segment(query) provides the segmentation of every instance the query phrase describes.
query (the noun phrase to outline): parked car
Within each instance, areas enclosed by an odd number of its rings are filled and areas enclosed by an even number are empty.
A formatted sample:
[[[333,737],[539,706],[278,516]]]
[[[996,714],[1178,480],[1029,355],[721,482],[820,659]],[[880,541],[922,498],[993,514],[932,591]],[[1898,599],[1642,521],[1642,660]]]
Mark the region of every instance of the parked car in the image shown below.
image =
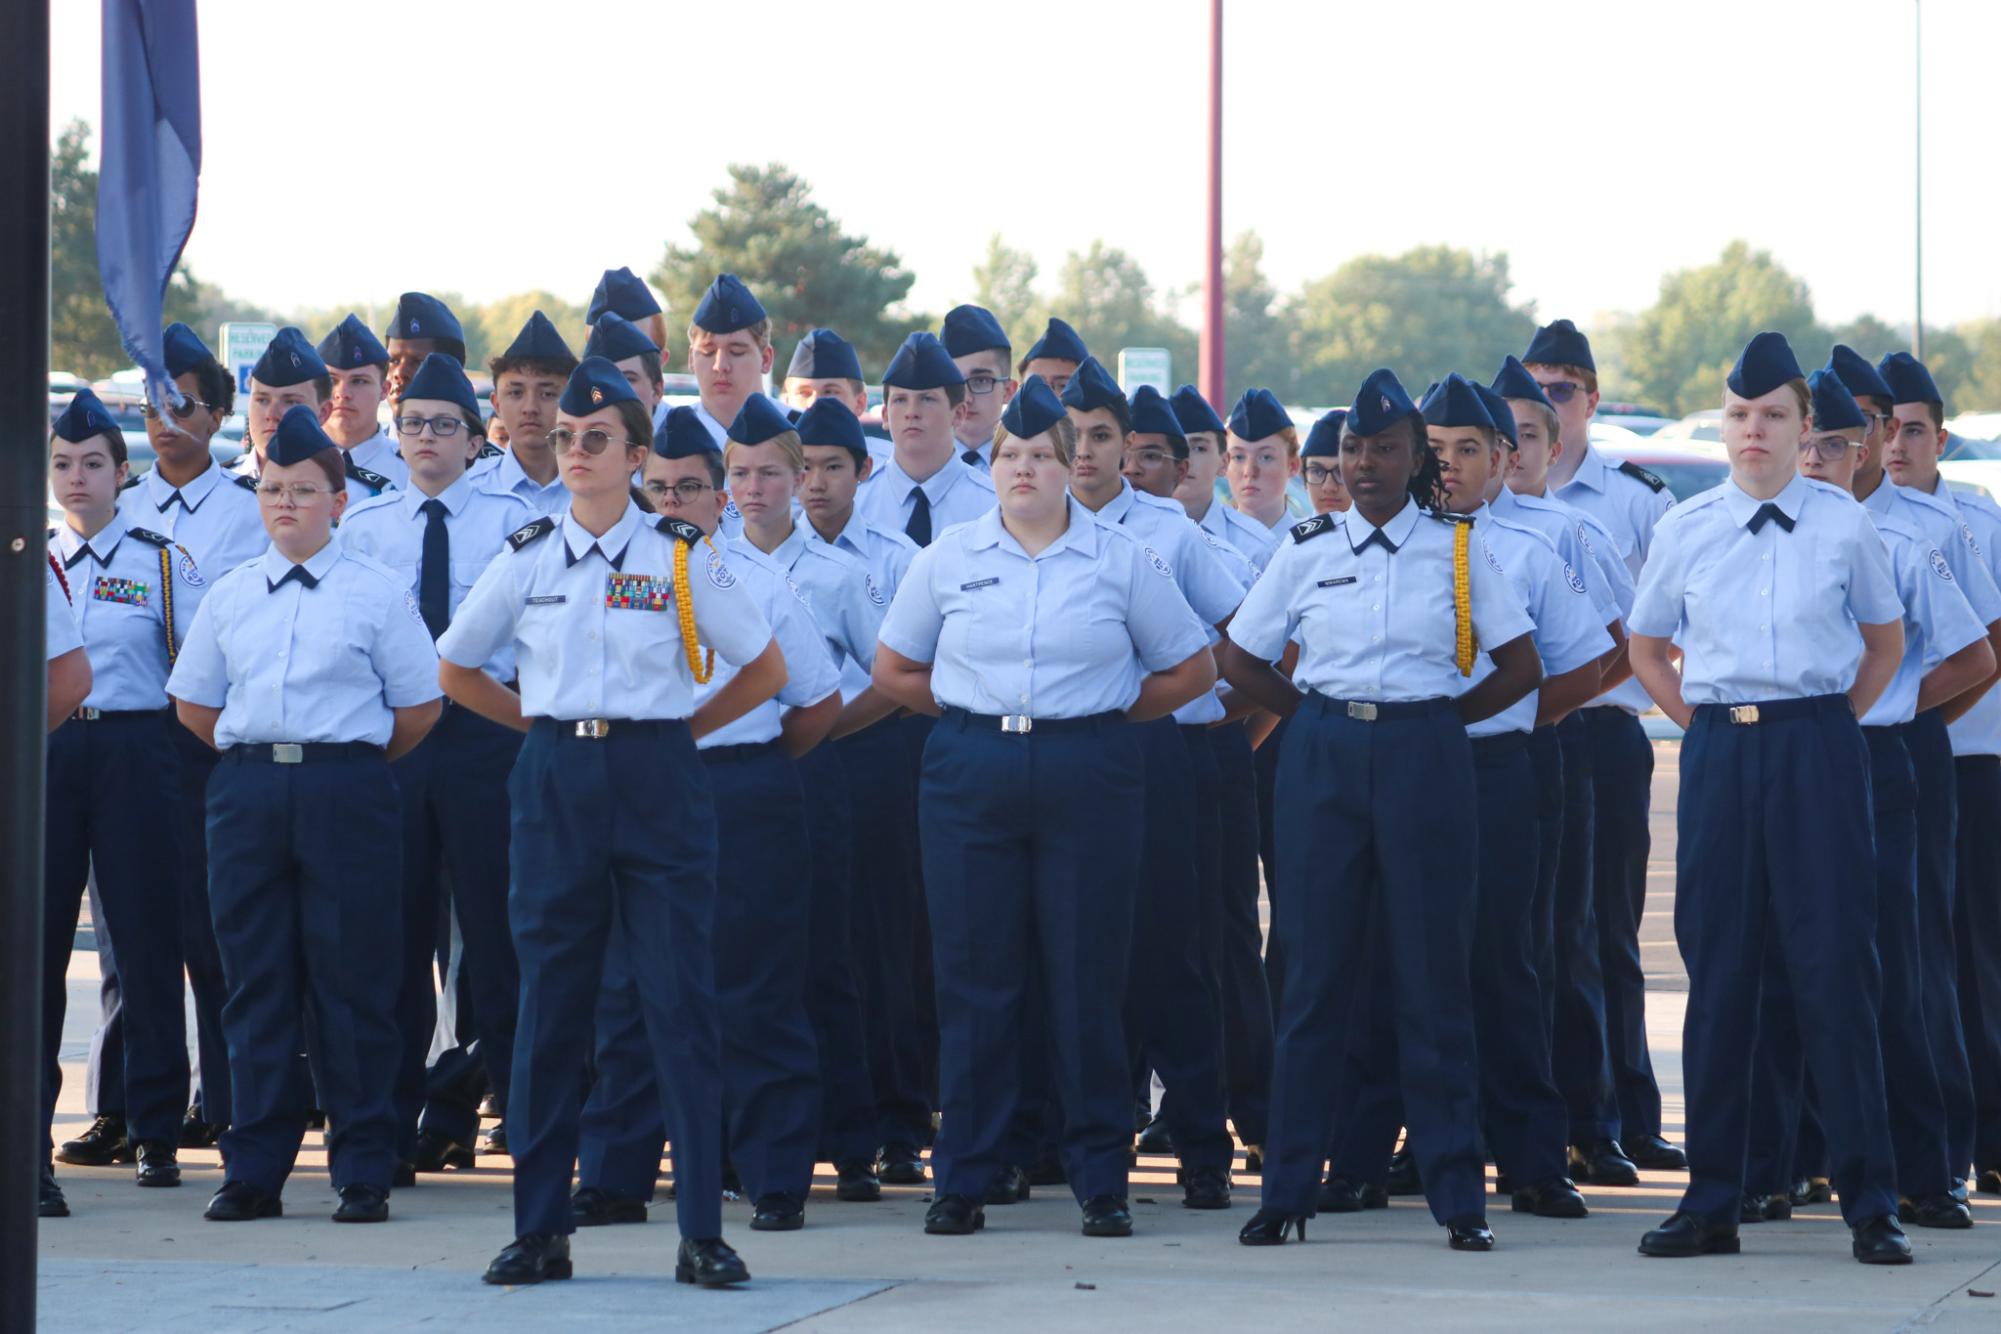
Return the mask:
[[[1629,441],[1596,439],[1595,428],[1593,445],[1615,463],[1630,461],[1661,478],[1678,502],[1721,484],[1727,478],[1729,470],[1727,462],[1710,454],[1663,441],[1658,433],[1649,437],[1635,437]]]
[[[1971,491],[1993,501],[2001,501],[2001,442],[1964,435],[1949,427],[1948,439],[1939,464],[1940,475],[1956,489]],[[1965,421],[1964,417],[1953,420]]]
[[[1593,420],[1625,427],[1640,435],[1650,435],[1675,420],[1657,408],[1644,403],[1600,400]]]
[[[1674,441],[1721,442],[1721,408],[1698,411],[1672,422],[1653,433],[1653,437],[1662,441]]]

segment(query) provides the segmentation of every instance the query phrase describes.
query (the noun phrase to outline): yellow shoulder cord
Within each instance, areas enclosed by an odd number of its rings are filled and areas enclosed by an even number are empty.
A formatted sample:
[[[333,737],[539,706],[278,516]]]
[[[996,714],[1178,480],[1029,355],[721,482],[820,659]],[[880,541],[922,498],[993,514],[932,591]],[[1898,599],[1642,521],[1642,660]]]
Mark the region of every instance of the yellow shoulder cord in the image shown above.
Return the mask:
[[[1454,523],[1453,582],[1456,628],[1456,664],[1462,676],[1471,677],[1476,656],[1477,642],[1472,622],[1469,559],[1472,525],[1468,523]]]
[[[673,573],[679,626],[684,648],[695,684],[704,685],[710,680],[713,672],[713,649],[707,649],[705,658],[699,644],[689,588],[689,543],[676,539],[673,560]]]
[[[164,546],[159,549],[161,573],[162,601],[164,616],[167,654],[170,668],[174,665],[177,657],[174,629],[173,597],[170,550]]]

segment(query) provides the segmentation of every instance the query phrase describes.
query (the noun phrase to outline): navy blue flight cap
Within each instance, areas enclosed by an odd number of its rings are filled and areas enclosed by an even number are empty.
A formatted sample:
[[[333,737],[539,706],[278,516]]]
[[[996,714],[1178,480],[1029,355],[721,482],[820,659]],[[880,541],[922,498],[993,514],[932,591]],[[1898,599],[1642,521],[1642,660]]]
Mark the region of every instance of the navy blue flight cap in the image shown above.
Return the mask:
[[[464,332],[457,318],[445,304],[434,297],[420,292],[405,292],[399,298],[397,308],[387,333],[389,339],[444,339],[464,344]]]
[[[1041,358],[1051,358],[1081,363],[1091,356],[1082,339],[1068,323],[1061,319],[1052,317],[1048,322],[1045,332],[1030,348],[1024,360],[1031,361]]]
[[[1475,428],[1490,431],[1495,430],[1495,424],[1474,384],[1463,375],[1453,371],[1427,394],[1419,408],[1427,425],[1448,428]]]
[[[857,462],[867,454],[866,440],[859,419],[847,405],[833,398],[816,398],[797,418],[794,427],[800,435],[802,446],[820,446],[844,448],[856,456]]]
[[[605,270],[593,294],[587,310],[586,322],[594,325],[609,311],[630,320],[641,320],[660,313],[662,309],[646,284],[627,267]]]
[[[1886,405],[1894,404],[1895,399],[1892,389],[1874,365],[1848,345],[1836,344],[1832,349],[1826,369],[1834,373],[1854,397],[1876,397]]]
[[[1553,406],[1539,384],[1525,368],[1521,360],[1509,355],[1492,382],[1491,388],[1505,399],[1524,399],[1554,410]]]
[[[952,309],[944,318],[941,328],[941,339],[951,356],[961,357],[988,350],[999,350],[1005,353],[1011,353],[1011,345],[1005,332],[994,315],[984,308],[975,305],[963,304]]]
[[[1400,422],[1421,415],[1394,372],[1385,367],[1373,372],[1366,378],[1357,392],[1349,411],[1348,428],[1354,435],[1373,436],[1385,432]]]
[[[1481,385],[1476,382],[1472,385],[1480,397],[1494,428],[1503,438],[1510,449],[1518,447],[1516,421],[1512,410],[1502,396],[1488,386]]]
[[[1829,432],[1850,429],[1867,429],[1869,421],[1838,374],[1828,369],[1814,371],[1808,378],[1812,408],[1813,426],[1816,431]]]
[[[323,428],[316,410],[304,404],[295,404],[284,413],[265,451],[267,462],[283,466],[299,464],[326,450],[337,448]]]
[[[1048,432],[1058,421],[1066,419],[1067,414],[1061,401],[1040,375],[1030,375],[1004,409],[1000,421],[1011,436],[1024,440]]]
[[[80,443],[99,435],[108,434],[122,438],[122,434],[100,399],[89,387],[80,388],[52,425],[53,434],[63,440],[72,443]]]
[[[1227,428],[1194,384],[1184,384],[1175,391],[1169,400],[1185,434],[1211,432],[1222,436]]]
[[[645,354],[660,354],[660,349],[646,333],[635,324],[615,311],[607,311],[594,323],[584,349],[585,357],[600,357],[613,361],[620,361]]]
[[[1108,371],[1095,358],[1086,356],[1067,382],[1060,399],[1066,407],[1082,410],[1111,409],[1123,424],[1127,417],[1127,406],[1124,393]]]
[[[316,350],[324,362],[331,368],[347,371],[373,365],[386,368],[389,358],[386,350],[378,339],[354,314],[350,313],[320,342]]]
[[[1877,371],[1890,388],[1892,404],[1919,403],[1942,404],[1944,400],[1926,366],[1909,352],[1901,351],[1888,354],[1878,363]]]
[[[651,452],[665,459],[682,459],[719,453],[718,446],[693,406],[681,405],[670,409],[654,432]]]
[[[694,313],[692,324],[711,333],[722,334],[742,330],[768,318],[767,312],[736,275],[723,272],[716,277],[701,299]]]
[[[586,357],[571,373],[558,403],[559,411],[572,416],[583,416],[623,402],[638,402],[637,396],[622,372],[610,361],[602,357]]]
[[[163,349],[165,368],[170,376],[178,376],[214,360],[214,354],[186,323],[176,322],[167,327],[163,336]]]
[[[794,429],[792,422],[781,405],[762,393],[753,392],[747,398],[727,431],[728,439],[738,444],[755,445],[764,443],[781,434]]]
[[[317,352],[297,327],[287,326],[280,330],[262,354],[251,372],[252,379],[270,388],[288,387],[325,377],[329,370]]]
[[[883,386],[917,390],[931,389],[964,383],[964,377],[938,338],[926,330],[909,334],[883,374]]]
[[[1318,457],[1338,457],[1341,428],[1348,414],[1346,409],[1337,408],[1320,415],[1309,431],[1301,451],[1301,458]]]
[[[1268,389],[1254,387],[1245,391],[1233,409],[1228,425],[1228,432],[1241,440],[1252,441],[1264,439],[1292,426],[1293,422],[1276,396]]]
[[[1792,380],[1804,378],[1804,373],[1784,335],[1773,331],[1765,331],[1757,334],[1747,343],[1726,380],[1729,390],[1743,398],[1754,399],[1770,393]]]
[[[540,309],[536,309],[503,354],[504,359],[540,360],[568,363],[576,359],[553,324]]]
[[[1559,319],[1538,329],[1521,359],[1524,363],[1575,366],[1594,373],[1596,369],[1588,339],[1569,319]]]
[[[1185,433],[1168,400],[1153,385],[1140,385],[1130,399],[1128,414],[1129,430],[1135,433],[1163,435],[1168,439],[1177,458],[1187,458],[1187,443]]]
[[[859,359],[852,345],[831,329],[815,328],[802,338],[796,347],[784,378],[864,380]]]
[[[399,405],[405,400],[418,399],[451,402],[476,420],[481,416],[477,398],[461,364],[447,353],[434,352],[427,355],[417,371],[403,387],[397,401]]]

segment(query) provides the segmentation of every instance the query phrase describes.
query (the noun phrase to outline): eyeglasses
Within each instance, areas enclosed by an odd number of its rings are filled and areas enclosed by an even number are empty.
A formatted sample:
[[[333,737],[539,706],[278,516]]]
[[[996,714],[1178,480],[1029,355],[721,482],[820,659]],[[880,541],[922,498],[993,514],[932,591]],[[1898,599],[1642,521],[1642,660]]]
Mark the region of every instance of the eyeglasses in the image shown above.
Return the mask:
[[[699,500],[703,493],[714,489],[710,484],[692,479],[685,479],[671,485],[658,481],[649,481],[644,484],[644,489],[648,495],[663,500],[670,492],[678,504],[691,504]]]
[[[260,501],[269,504],[278,504],[288,500],[295,505],[311,504],[320,496],[330,494],[330,489],[315,483],[286,483],[266,482],[258,485],[257,492]]]
[[[1857,443],[1839,435],[1825,435],[1802,439],[1799,448],[1801,453],[1811,453],[1824,460],[1838,459],[1848,449],[1856,447]]]
[[[186,420],[192,417],[197,409],[211,409],[213,405],[203,401],[194,399],[190,396],[184,396],[181,402],[171,406],[172,416],[181,420]],[[154,418],[159,417],[159,409],[152,403],[148,401],[141,404],[140,411],[143,417]]]
[[[1561,381],[1541,385],[1542,393],[1554,404],[1567,404],[1579,393],[1584,391],[1584,386],[1573,382]]]
[[[592,428],[580,433],[566,427],[557,427],[549,432],[546,438],[553,452],[559,455],[570,451],[573,446],[580,447],[585,454],[595,456],[601,454],[614,442],[615,437],[602,429]],[[642,447],[636,442],[620,438],[619,442],[628,447]]]
[[[1162,466],[1172,461],[1174,457],[1169,450],[1149,447],[1128,452],[1126,456],[1127,463],[1144,468],[1153,468]]]
[[[970,394],[982,396],[992,393],[1000,382],[999,377],[986,373],[976,373],[965,377],[965,387]]]
[[[395,424],[400,434],[413,437],[421,435],[427,425],[438,439],[448,439],[456,435],[464,424],[460,418],[448,414],[428,418],[414,415],[395,418]]]
[[[1307,463],[1303,469],[1304,480],[1310,486],[1318,486],[1341,481],[1340,473],[1338,465],[1326,465],[1315,463]]]

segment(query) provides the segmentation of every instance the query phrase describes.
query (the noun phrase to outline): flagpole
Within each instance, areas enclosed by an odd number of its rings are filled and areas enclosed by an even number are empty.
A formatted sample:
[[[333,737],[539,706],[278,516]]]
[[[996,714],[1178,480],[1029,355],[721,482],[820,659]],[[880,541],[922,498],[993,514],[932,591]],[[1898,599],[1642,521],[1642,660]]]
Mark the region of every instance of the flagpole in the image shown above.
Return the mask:
[[[0,1224],[0,1330],[35,1329],[37,1208],[45,1132],[40,1124],[44,762],[46,689],[45,624],[49,297],[50,270],[49,167],[50,26],[48,0],[11,5],[8,38],[0,47],[0,120],[10,131],[0,138],[0,383],[0,1016]]]

